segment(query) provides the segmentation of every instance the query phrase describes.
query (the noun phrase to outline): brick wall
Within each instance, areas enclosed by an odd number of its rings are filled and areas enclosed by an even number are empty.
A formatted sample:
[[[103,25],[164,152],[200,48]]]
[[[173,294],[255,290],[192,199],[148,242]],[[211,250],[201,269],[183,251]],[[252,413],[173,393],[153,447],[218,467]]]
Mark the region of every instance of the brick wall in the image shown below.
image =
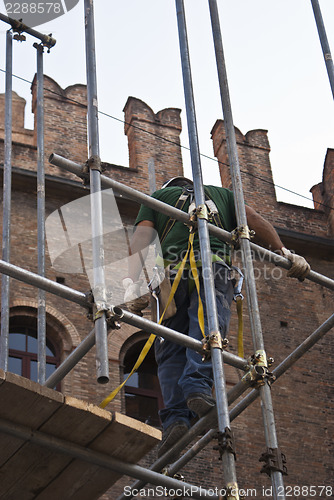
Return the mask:
[[[314,203],[315,208],[324,212],[328,218],[327,231],[329,236],[333,237],[334,233],[334,209],[333,211],[334,203],[334,149],[328,149],[325,160],[323,172],[323,178],[322,182],[312,187],[311,191],[313,195]]]
[[[14,142],[21,143],[25,145],[33,145],[34,138],[33,137],[33,131],[28,129],[24,129],[24,115],[26,103],[25,99],[19,96],[16,92],[12,92],[12,111],[13,115],[12,128],[12,139]],[[2,139],[4,136],[5,118],[5,94],[0,94],[0,135]]]
[[[84,163],[87,159],[87,135],[86,116],[87,112],[86,99],[86,86],[77,84],[63,90],[51,77],[44,76],[44,138],[45,160],[45,173],[67,178],[78,179],[74,175],[48,164],[48,159],[51,153],[55,153],[80,163]],[[12,163],[13,167],[36,171],[37,159],[37,120],[36,95],[37,89],[35,77],[32,83],[32,111],[35,117],[33,130],[24,129],[24,116],[26,101],[13,92],[12,120],[13,124],[13,142]],[[5,94],[0,94],[0,107],[1,117],[0,121],[1,143],[3,143],[4,134],[2,121],[4,116]],[[0,161],[3,162],[3,144],[1,144],[0,153]]]
[[[87,107],[86,103],[87,99],[87,95],[86,86],[77,84],[63,89],[50,77],[44,76],[44,126],[45,156],[47,161],[51,153],[55,153],[80,163],[85,162],[88,154],[87,149],[87,127],[86,123]],[[36,97],[37,89],[35,76],[32,86],[32,110],[35,116],[35,125],[37,110]],[[53,171],[54,175],[64,175],[64,171]],[[36,136],[36,125],[34,131],[35,145],[37,141]]]
[[[183,174],[180,140],[181,126],[180,109],[168,108],[155,113],[145,102],[133,97],[129,97],[124,108],[125,125],[124,130],[128,140],[130,171],[113,167],[108,170],[109,175],[143,192],[150,193],[149,163],[154,164],[154,183],[158,190],[167,179]]]
[[[235,127],[238,155],[243,187],[245,202],[257,210],[276,227],[283,227],[303,233],[326,237],[332,235],[328,228],[328,214],[318,203],[317,211],[284,203],[277,202],[269,157],[270,147],[266,130],[253,130],[244,135]],[[231,181],[224,122],[218,119],[211,132],[213,143],[214,153],[218,160],[222,184],[225,187],[231,188]],[[332,174],[328,173],[326,200],[331,196],[333,183]],[[323,172],[334,172],[332,161],[329,149],[327,167]]]
[[[122,166],[110,164],[106,164],[106,170],[104,174],[116,180],[147,194],[160,187],[167,180],[176,176],[183,175],[182,159],[180,147],[180,134],[182,129],[179,109],[167,108],[156,113],[145,103],[139,99],[129,96],[124,108],[124,132],[128,139],[129,159],[129,166]]]
[[[289,473],[285,483],[292,485],[332,485],[334,477],[332,455],[333,447],[333,344],[330,333],[274,384],[272,390],[279,445],[287,456]],[[333,278],[333,220],[332,211],[322,205],[333,206],[333,150],[328,150],[322,183],[313,189],[316,210],[276,202],[269,157],[270,149],[267,132],[262,130],[248,132],[245,136],[236,129],[239,156],[246,201],[277,226],[286,245],[306,256],[314,270]],[[262,326],[267,353],[275,358],[277,365],[330,315],[333,307],[332,291],[307,281],[303,283],[286,278],[286,272],[254,257]],[[154,161],[157,188],[170,177],[182,174],[182,162],[179,144],[181,125],[179,110],[171,108],[154,113],[148,105],[130,96],[125,106],[125,130],[129,145],[129,165],[122,166],[108,165],[106,174],[144,192],[150,192],[148,162]],[[13,166],[21,168],[13,173],[12,263],[35,272],[37,268],[36,201],[36,145],[33,132],[24,130],[22,118],[25,103],[15,95],[15,105]],[[52,151],[82,164],[87,158],[86,115],[86,88],[77,84],[63,90],[52,79],[45,77],[45,118],[46,158]],[[261,466],[257,459],[265,449],[260,405],[258,400],[232,423],[236,438],[238,483],[241,487],[256,489],[256,498],[269,498],[262,491],[262,487],[270,488],[270,479],[259,472]],[[121,348],[137,331],[132,327],[123,324],[121,329],[111,333],[109,340],[110,382],[106,387],[96,383],[94,348],[62,382],[62,390],[67,394],[98,404],[121,380]],[[48,333],[62,348],[62,358],[66,357],[90,331],[93,325],[84,308],[47,293],[47,311]],[[47,166],[48,178],[46,189],[46,215],[88,192],[74,176]],[[210,445],[184,469],[185,481],[208,487],[224,486],[221,463]],[[33,318],[36,314],[37,290],[30,286],[11,279],[11,314]],[[212,132],[214,151],[219,160],[222,184],[230,187],[230,181],[223,122],[217,121]],[[90,287],[85,275],[55,271],[47,257],[47,277],[53,280],[65,279],[65,284],[86,293]],[[116,200],[124,221],[131,224],[139,207],[121,198]],[[253,353],[246,296],[244,309],[245,321],[245,350],[247,356]],[[114,500],[132,480],[125,477],[102,499]],[[230,351],[236,352],[237,319],[234,305],[230,333]],[[229,387],[240,379],[240,374],[236,369],[226,366]],[[125,408],[121,393],[108,408],[119,411]],[[154,460],[154,451],[143,462],[146,466]],[[0,154],[3,159],[3,141],[0,137]],[[4,100],[0,95],[0,110]],[[161,141],[160,136],[169,140]]]

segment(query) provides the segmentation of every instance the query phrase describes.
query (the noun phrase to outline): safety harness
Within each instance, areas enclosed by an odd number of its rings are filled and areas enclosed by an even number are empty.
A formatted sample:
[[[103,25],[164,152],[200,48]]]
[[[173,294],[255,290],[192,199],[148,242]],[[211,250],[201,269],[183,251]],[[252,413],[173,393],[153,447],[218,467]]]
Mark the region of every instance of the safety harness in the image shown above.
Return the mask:
[[[196,262],[194,250],[194,238],[197,231],[192,223],[189,226],[189,235],[187,251],[182,261],[174,267],[177,271],[167,302],[161,315],[160,315],[158,298],[156,290],[153,284],[154,278],[149,282],[148,287],[156,301],[158,314],[157,313],[158,324],[161,324],[168,308],[173,300],[188,260],[192,275],[196,288],[198,296],[198,320],[200,329],[205,339],[204,314],[203,305],[200,294],[200,283],[198,269],[198,262]],[[222,259],[218,258],[230,271],[234,269],[239,273],[240,277],[234,291],[234,299],[237,305],[238,321],[238,355],[244,358],[243,345],[243,327],[242,304],[243,297],[241,291],[243,280],[243,274],[236,266],[228,266]],[[152,345],[156,338],[156,334],[151,334],[148,339],[139,355],[137,360],[127,378],[102,401],[100,407],[105,408],[114,398],[123,387],[131,376],[136,372],[144,360]],[[194,196],[193,189],[189,187],[183,187],[182,192],[175,204],[175,208],[182,210],[190,197],[190,202],[188,212],[190,216],[190,221],[194,222],[197,217],[196,213],[197,209],[193,200]],[[208,220],[218,227],[223,228],[217,207],[209,196],[205,191],[205,204],[207,208]],[[160,245],[164,241],[176,222],[176,219],[170,218],[167,223],[160,239]]]

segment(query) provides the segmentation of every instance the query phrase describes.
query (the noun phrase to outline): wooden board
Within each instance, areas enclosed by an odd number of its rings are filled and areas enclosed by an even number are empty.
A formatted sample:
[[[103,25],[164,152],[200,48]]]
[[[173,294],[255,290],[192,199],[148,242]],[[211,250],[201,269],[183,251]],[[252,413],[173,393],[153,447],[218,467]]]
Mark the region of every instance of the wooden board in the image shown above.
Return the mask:
[[[157,444],[161,437],[160,431],[134,419],[118,413],[111,413],[98,407],[71,397],[65,397],[60,393],[44,387],[29,380],[0,370],[0,418],[28,428],[105,454],[129,463],[136,463]],[[0,433],[0,500],[51,500],[68,499],[93,500],[98,498],[118,480],[121,475],[112,471],[72,457],[8,434]]]

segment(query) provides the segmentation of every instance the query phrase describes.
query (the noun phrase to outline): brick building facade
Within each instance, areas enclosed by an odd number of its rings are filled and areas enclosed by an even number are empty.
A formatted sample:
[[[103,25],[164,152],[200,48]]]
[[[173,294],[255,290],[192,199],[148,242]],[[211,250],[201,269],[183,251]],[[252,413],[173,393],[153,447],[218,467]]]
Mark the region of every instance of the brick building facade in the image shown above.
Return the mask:
[[[330,333],[274,384],[272,391],[279,443],[282,451],[287,455],[288,473],[285,484],[295,486],[333,486],[334,473],[333,462],[334,409],[333,396],[333,346]],[[238,150],[246,202],[273,223],[287,247],[305,256],[314,270],[332,278],[334,220],[334,150],[328,149],[322,182],[312,188],[315,205],[314,210],[276,201],[269,156],[270,150],[267,132],[263,130],[250,131],[245,136],[236,128]],[[284,271],[254,256],[255,272],[265,343],[268,355],[275,357],[275,366],[331,315],[333,307],[332,291],[308,281],[303,283],[287,279]],[[171,108],[154,113],[148,105],[131,96],[125,105],[125,133],[128,137],[129,166],[106,165],[106,175],[146,193],[150,192],[154,183],[158,187],[166,180],[183,172],[180,144],[181,121],[180,110]],[[89,191],[77,177],[47,163],[50,153],[56,153],[79,163],[87,161],[86,86],[74,85],[64,90],[49,77],[45,77],[46,216],[67,203],[87,195]],[[11,263],[37,273],[36,163],[37,164],[36,132],[24,129],[25,101],[13,92],[13,177],[11,239]],[[96,382],[94,349],[67,375],[61,385],[61,390],[66,394],[97,404],[119,383],[147,334],[123,323],[121,329],[109,335],[110,383],[102,386]],[[256,402],[232,423],[236,438],[238,483],[256,498],[269,498],[270,479],[260,472],[259,457],[265,450],[260,403]],[[47,334],[61,359],[65,358],[94,327],[82,307],[47,293]],[[15,280],[11,280],[10,305],[11,328],[26,325],[36,331],[37,289]],[[217,453],[210,444],[183,471],[187,481],[206,487],[220,487],[225,484]],[[223,121],[217,121],[212,130],[214,153],[218,160],[223,187],[231,187]],[[87,293],[90,285],[85,274],[71,274],[55,270],[48,259],[46,277]],[[115,194],[123,223],[132,225],[139,205]],[[132,480],[124,476],[102,499],[115,499]],[[107,409],[125,412],[132,409],[121,392]],[[0,96],[0,161],[3,166],[3,138],[4,96]],[[245,349],[247,357],[252,354],[249,321],[245,305]],[[236,315],[234,309],[230,331],[230,351],[236,352]],[[228,385],[232,386],[241,377],[237,369],[226,366]],[[35,113],[35,85],[32,85],[32,109]],[[144,463],[153,462],[153,452]],[[310,492],[305,498],[315,498]]]

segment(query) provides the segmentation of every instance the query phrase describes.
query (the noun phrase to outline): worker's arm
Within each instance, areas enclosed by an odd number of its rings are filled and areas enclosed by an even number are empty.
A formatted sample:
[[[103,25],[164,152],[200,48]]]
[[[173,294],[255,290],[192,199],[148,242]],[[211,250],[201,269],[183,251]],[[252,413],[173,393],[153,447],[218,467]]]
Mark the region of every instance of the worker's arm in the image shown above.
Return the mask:
[[[290,277],[295,277],[302,281],[310,271],[310,266],[304,258],[292,252],[285,247],[271,223],[270,223],[259,214],[255,210],[248,206],[246,206],[246,213],[248,225],[250,229],[255,231],[255,241],[273,251],[287,258],[292,264],[287,274]]]
[[[124,278],[122,283],[125,290],[124,301],[131,312],[141,315],[141,311],[147,307],[148,303],[147,297],[143,296],[141,290],[141,283],[138,281],[148,253],[149,246],[153,240],[155,235],[154,224],[150,221],[144,220],[138,224],[134,233],[131,239],[129,252],[130,256],[128,260],[128,276]]]
[[[255,231],[255,241],[261,245],[273,251],[273,252],[280,251],[284,246],[272,224],[265,219],[252,208],[246,205],[246,213],[248,225],[250,229]]]
[[[128,264],[128,277],[132,279],[135,283],[137,281],[141,272],[144,263],[148,253],[149,246],[152,242],[154,238],[155,234],[154,225],[152,221],[144,220],[137,225],[134,233],[131,239],[130,246],[130,257]]]

